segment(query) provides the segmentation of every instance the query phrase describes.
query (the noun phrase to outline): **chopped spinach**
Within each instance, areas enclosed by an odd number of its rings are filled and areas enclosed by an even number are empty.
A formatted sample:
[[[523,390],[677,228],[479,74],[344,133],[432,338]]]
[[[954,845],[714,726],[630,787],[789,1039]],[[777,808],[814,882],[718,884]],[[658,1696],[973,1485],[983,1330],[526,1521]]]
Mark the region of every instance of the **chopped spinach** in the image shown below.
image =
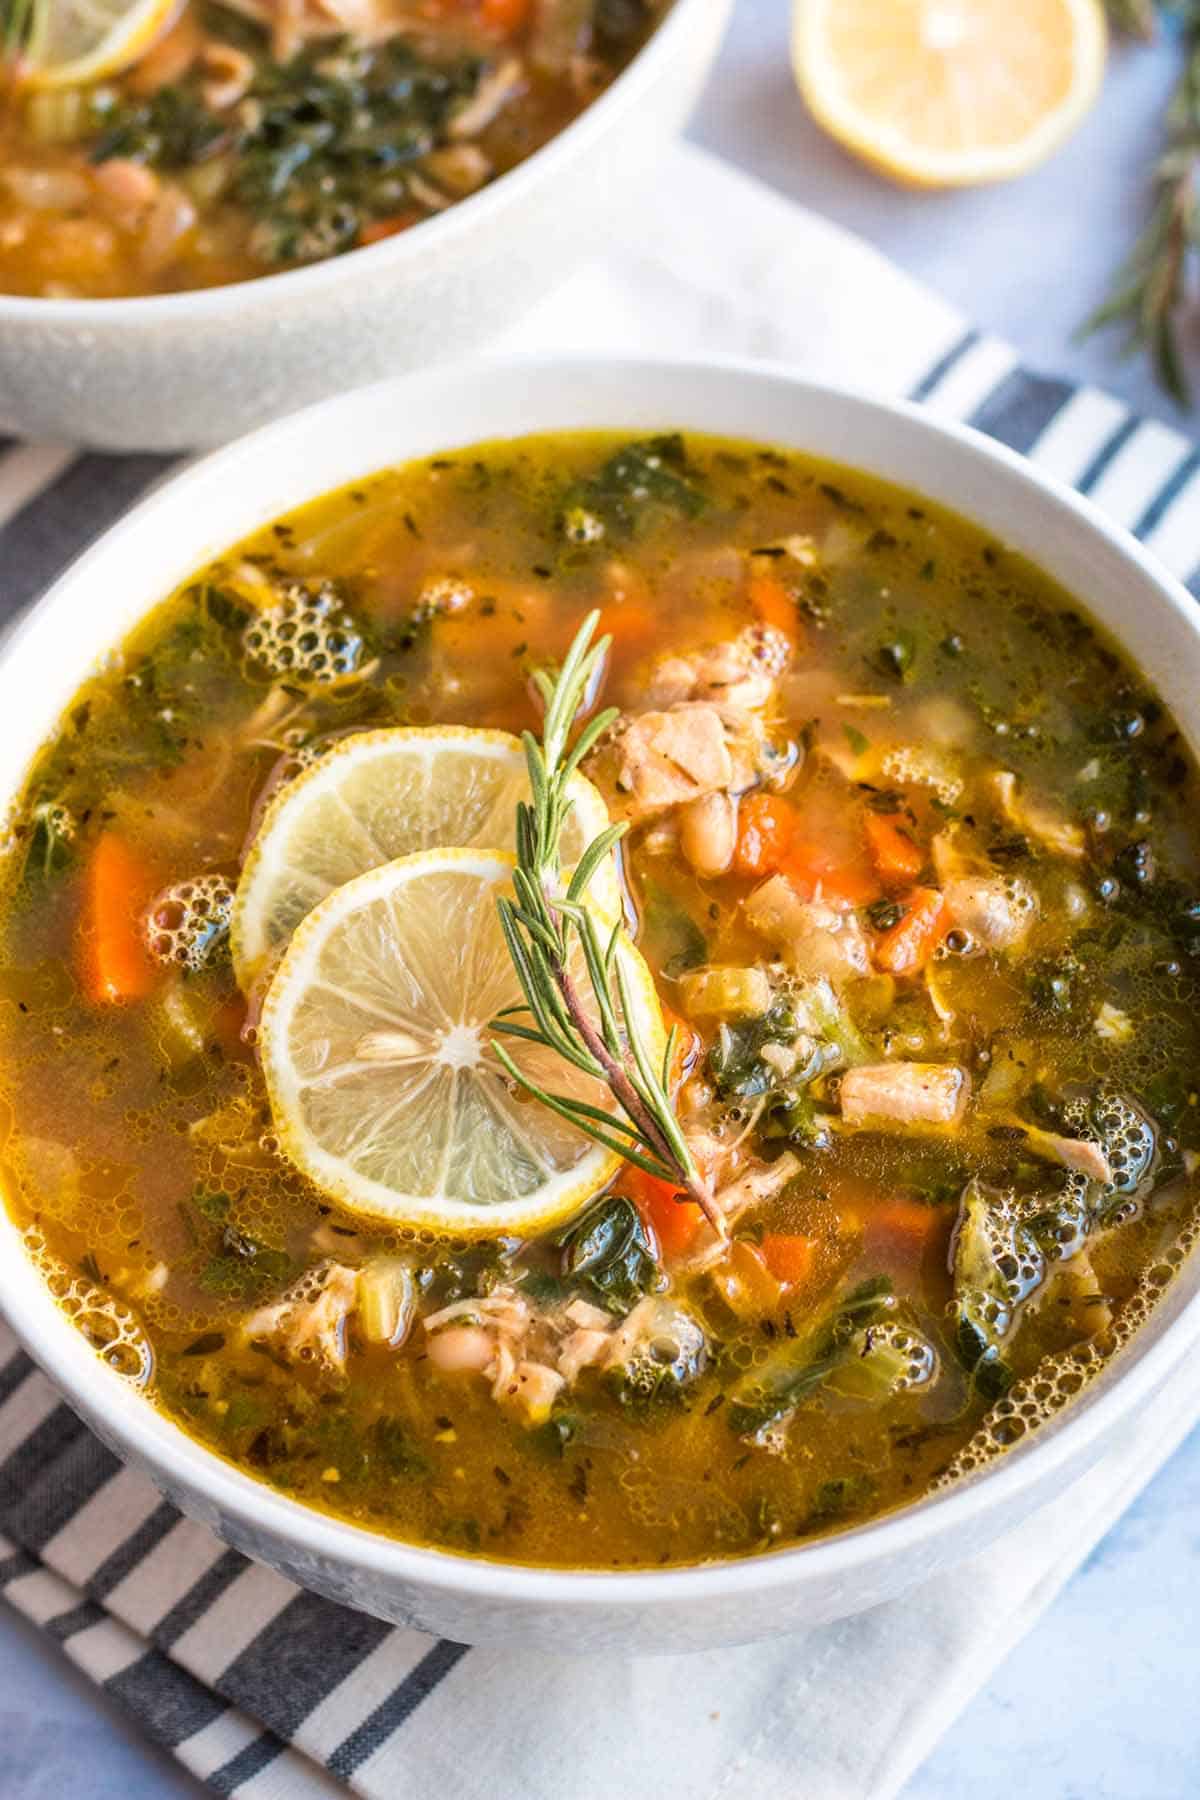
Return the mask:
[[[293,1270],[293,1262],[286,1252],[269,1247],[226,1224],[221,1229],[215,1250],[199,1271],[198,1282],[206,1292],[232,1299],[249,1300],[285,1285]]]
[[[759,1097],[778,1083],[778,1074],[762,1059],[761,1052],[767,1044],[792,1045],[801,1032],[793,1009],[786,1000],[776,1000],[765,1014],[736,1025],[722,1022],[708,1054],[707,1070],[719,1096],[724,1099]],[[820,1070],[820,1054],[816,1051],[804,1065],[814,1064],[806,1076],[810,1081]]]

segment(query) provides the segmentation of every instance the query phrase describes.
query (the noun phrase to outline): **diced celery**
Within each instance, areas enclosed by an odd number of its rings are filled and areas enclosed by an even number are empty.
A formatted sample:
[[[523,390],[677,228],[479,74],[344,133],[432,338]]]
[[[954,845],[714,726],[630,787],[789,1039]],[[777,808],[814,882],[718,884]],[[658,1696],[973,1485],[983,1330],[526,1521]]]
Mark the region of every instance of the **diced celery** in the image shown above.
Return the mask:
[[[772,998],[770,984],[763,969],[731,967],[706,968],[685,973],[680,979],[680,994],[684,1010],[689,1018],[708,1018],[738,1020],[760,1017],[768,1011]]]
[[[411,1326],[415,1309],[416,1291],[411,1267],[402,1258],[378,1257],[367,1263],[359,1272],[357,1298],[358,1323],[363,1336],[369,1343],[396,1347],[404,1341]]]
[[[219,198],[228,184],[232,171],[232,158],[220,156],[199,163],[181,172],[178,178],[192,200],[201,206],[210,205]]]
[[[211,1023],[206,1009],[200,1001],[194,989],[188,987],[180,976],[171,979],[163,990],[158,1009],[160,1028],[159,1041],[169,1067],[177,1071],[201,1056],[206,1048],[206,1025]]]
[[[92,119],[86,93],[81,89],[69,88],[33,91],[26,102],[25,113],[26,130],[32,141],[43,144],[60,144],[76,142],[86,136],[92,128]]]
[[[868,1059],[872,1053],[826,979],[820,979],[805,985],[793,999],[793,1008],[800,1028],[834,1045],[846,1065],[851,1067]]]

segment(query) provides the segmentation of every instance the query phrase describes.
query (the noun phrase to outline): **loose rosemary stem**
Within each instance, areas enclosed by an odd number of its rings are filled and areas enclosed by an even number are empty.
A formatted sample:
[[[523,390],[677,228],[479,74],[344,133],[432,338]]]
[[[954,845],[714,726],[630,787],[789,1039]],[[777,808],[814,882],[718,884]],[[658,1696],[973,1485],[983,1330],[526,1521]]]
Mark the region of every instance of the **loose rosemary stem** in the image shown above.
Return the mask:
[[[1147,350],[1162,386],[1182,405],[1191,399],[1179,334],[1182,314],[1192,298],[1192,266],[1200,240],[1197,182],[1200,171],[1200,0],[1108,0],[1108,13],[1115,30],[1147,41],[1155,36],[1160,18],[1173,20],[1181,31],[1186,61],[1166,114],[1166,147],[1155,168],[1150,218],[1118,274],[1112,295],[1082,324],[1079,335],[1114,327],[1125,329],[1125,352]]]

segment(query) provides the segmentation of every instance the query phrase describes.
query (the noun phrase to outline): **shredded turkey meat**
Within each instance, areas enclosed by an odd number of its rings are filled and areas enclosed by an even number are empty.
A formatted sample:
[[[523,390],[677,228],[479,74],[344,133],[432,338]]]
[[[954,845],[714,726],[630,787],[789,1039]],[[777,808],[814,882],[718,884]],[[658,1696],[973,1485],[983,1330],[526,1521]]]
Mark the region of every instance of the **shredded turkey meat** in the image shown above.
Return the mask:
[[[838,909],[819,899],[804,900],[786,876],[774,875],[753,892],[745,904],[745,917],[751,928],[772,945],[795,972],[809,978],[824,978],[833,983],[870,973],[870,957],[866,937],[853,912]]]
[[[773,699],[779,678],[788,670],[793,646],[782,632],[769,625],[748,626],[735,639],[688,654],[665,656],[653,667],[646,690],[648,701],[657,706],[670,706],[689,701],[706,701],[749,711],[762,711]]]
[[[616,808],[634,823],[716,793],[741,793],[756,783],[764,739],[761,724],[753,714],[702,702],[685,702],[665,711],[652,711],[628,719],[616,739]]]
[[[860,1126],[884,1123],[904,1126],[923,1124],[946,1125],[957,1123],[970,1095],[970,1077],[965,1069],[955,1064],[896,1062],[856,1067],[845,1072],[840,1082],[840,1103],[843,1120],[849,1125]]]
[[[1036,913],[1036,903],[1030,889],[1022,883],[981,876],[968,876],[949,880],[942,891],[948,915],[956,927],[966,932],[974,942],[987,949],[1003,950],[1014,947],[1025,938]]]
[[[1009,823],[1018,831],[1031,838],[1053,854],[1073,860],[1083,859],[1086,849],[1086,838],[1081,826],[1065,818],[1051,807],[1020,792],[1017,775],[1011,771],[1000,771],[991,776],[991,783],[1002,812]]]
[[[355,1270],[333,1262],[307,1274],[277,1302],[254,1311],[243,1323],[243,1335],[251,1342],[270,1342],[289,1360],[308,1353],[327,1369],[342,1373],[347,1358],[346,1323],[356,1301],[358,1276]]]
[[[306,42],[345,34],[362,43],[378,42],[402,29],[417,27],[420,22],[416,7],[410,8],[407,18],[388,0],[227,0],[230,8],[271,31],[273,55],[280,61],[287,61]]]

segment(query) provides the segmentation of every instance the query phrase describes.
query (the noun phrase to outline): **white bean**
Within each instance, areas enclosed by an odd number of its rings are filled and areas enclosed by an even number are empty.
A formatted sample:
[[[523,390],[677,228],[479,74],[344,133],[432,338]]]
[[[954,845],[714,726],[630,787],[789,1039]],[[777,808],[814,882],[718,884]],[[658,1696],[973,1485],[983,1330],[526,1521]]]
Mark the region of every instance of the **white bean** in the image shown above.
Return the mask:
[[[490,1335],[478,1326],[447,1327],[429,1339],[428,1356],[435,1366],[444,1372],[482,1372],[491,1361],[494,1347]]]
[[[85,206],[89,194],[88,181],[82,173],[72,170],[43,170],[14,167],[0,171],[0,180],[18,204],[35,211],[68,211]]]
[[[716,792],[689,802],[679,812],[680,845],[684,855],[698,875],[713,877],[726,873],[732,863],[736,840],[736,823],[734,803],[728,793]]]

